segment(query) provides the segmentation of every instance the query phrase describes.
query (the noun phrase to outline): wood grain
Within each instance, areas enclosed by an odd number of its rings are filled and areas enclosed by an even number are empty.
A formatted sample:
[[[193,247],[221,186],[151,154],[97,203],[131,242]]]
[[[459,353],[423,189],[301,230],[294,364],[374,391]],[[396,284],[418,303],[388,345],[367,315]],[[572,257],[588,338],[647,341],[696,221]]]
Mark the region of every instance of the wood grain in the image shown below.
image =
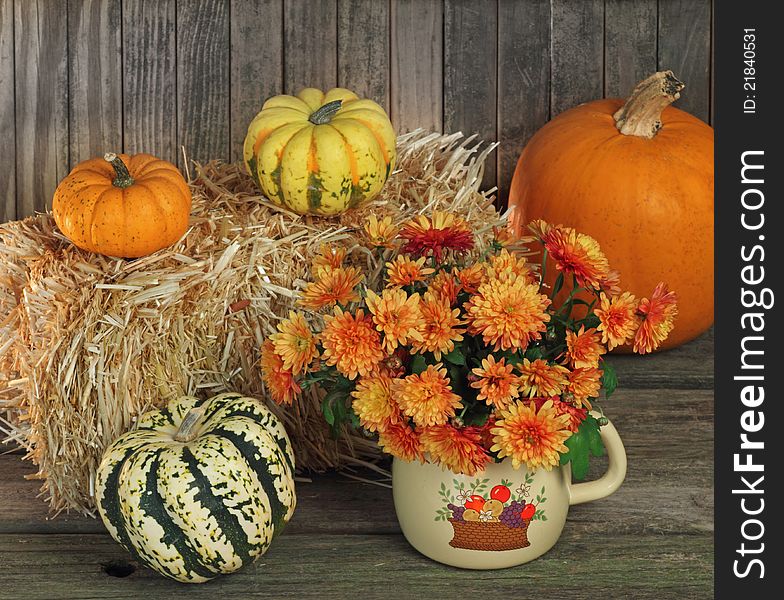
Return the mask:
[[[177,161],[177,83],[175,41],[175,0],[123,0],[123,126],[125,151],[129,153],[146,152],[170,161]]]
[[[243,144],[249,123],[258,112],[267,98],[283,93],[283,0],[232,0],[231,7],[231,144],[231,161],[241,160]]]
[[[68,76],[67,15],[65,2],[31,1],[15,3],[14,43],[15,49],[15,107],[17,216],[26,216],[51,206],[51,197],[59,182],[69,171]]]
[[[68,55],[70,158],[71,167],[84,160],[110,152],[122,151],[123,145],[122,102],[122,75],[121,0],[70,0],[68,4]]]
[[[213,158],[229,160],[230,121],[229,99],[230,95],[229,72],[230,59],[229,28],[229,0],[179,0],[177,5],[177,100],[178,146],[183,146],[189,160],[205,161]]]
[[[585,0],[578,2],[572,2],[568,0],[552,0],[552,71],[551,94],[551,115],[554,116],[581,103],[603,97],[603,68],[604,8],[603,0]]]
[[[124,551],[106,535],[0,535],[0,563],[4,568],[4,590],[8,598],[49,599],[56,588],[58,598],[101,599],[154,598],[284,598],[369,599],[450,597],[455,595],[486,598],[489,590],[498,597],[519,598],[522,589],[535,590],[535,597],[556,600],[580,598],[690,599],[713,598],[713,551],[710,537],[679,534],[614,535],[606,539],[568,526],[558,543],[547,555],[520,567],[498,571],[472,571],[449,568],[427,559],[408,546],[402,536],[356,535],[347,540],[338,536],[321,534],[310,536],[283,535],[259,561],[240,572],[200,586],[183,586],[141,567],[124,579],[106,575],[105,568],[113,563],[127,561]],[[603,516],[605,530],[612,528],[611,517]]]
[[[678,348],[655,354],[643,356],[610,354],[606,359],[616,368],[621,388],[702,389],[714,389],[714,331],[712,327],[704,334],[693,341]]]
[[[284,55],[285,59],[284,80],[285,93],[295,94],[304,87],[316,87],[322,89],[329,89],[337,85],[337,0],[284,0]]]
[[[407,132],[421,127],[428,130],[443,131],[443,108],[441,100],[443,91],[443,0],[394,0],[391,7],[391,54],[390,58],[391,74],[391,116],[393,124],[398,132]]]
[[[337,29],[337,49],[338,85],[352,90],[362,97],[369,98],[379,103],[388,111],[390,99],[390,24],[389,3],[384,0],[338,0]]]
[[[710,68],[711,0],[664,0],[659,3],[658,56],[659,69],[672,69],[677,77],[687,85],[675,106],[707,121],[710,116],[710,91],[711,85]]]
[[[604,95],[608,97],[626,97],[637,83],[657,70],[657,0],[637,0],[630,2],[623,0],[605,0],[604,84]]]
[[[499,47],[498,66],[498,139],[500,143],[498,154],[498,197],[500,206],[507,206],[509,186],[519,156],[530,137],[549,120],[550,86],[550,0],[526,0],[517,2],[500,2],[498,24]]]
[[[16,219],[16,152],[15,129],[15,88],[14,65],[14,0],[0,0],[0,133],[4,138],[3,150],[0,154],[0,222]]]
[[[444,131],[449,133],[460,131],[467,135],[477,134],[482,141],[497,141],[497,54],[498,16],[496,1],[479,4],[471,0],[445,0],[444,13]],[[485,166],[483,187],[487,189],[497,185],[495,155],[491,155]]]

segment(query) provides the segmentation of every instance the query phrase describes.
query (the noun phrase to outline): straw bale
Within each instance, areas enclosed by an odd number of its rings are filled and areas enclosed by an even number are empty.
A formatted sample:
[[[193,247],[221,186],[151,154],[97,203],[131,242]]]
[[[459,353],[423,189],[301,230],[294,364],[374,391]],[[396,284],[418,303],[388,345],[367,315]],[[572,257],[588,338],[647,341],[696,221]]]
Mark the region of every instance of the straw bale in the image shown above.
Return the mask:
[[[458,134],[444,135],[417,131],[398,138],[399,164],[379,198],[366,206],[334,218],[299,217],[268,202],[257,190],[241,166],[214,161],[193,167],[193,213],[187,234],[174,246],[137,260],[114,259],[79,251],[60,234],[49,212],[0,226],[0,433],[7,443],[22,446],[39,470],[33,477],[42,480],[41,494],[55,513],[68,509],[93,514],[93,481],[103,448],[132,426],[140,413],[182,394],[205,396],[231,389],[264,398],[258,363],[261,341],[274,330],[278,319],[287,315],[308,279],[309,261],[324,242],[346,245],[351,260],[366,269],[371,285],[380,272],[378,258],[361,248],[362,225],[370,212],[392,216],[396,222],[436,208],[458,212],[471,223],[481,246],[489,240],[492,227],[501,223],[490,192],[478,192],[485,157],[494,148]],[[271,407],[286,422],[301,470],[318,470],[376,462],[380,452],[371,440],[347,431],[334,440],[322,419],[318,391],[312,390],[288,408]]]

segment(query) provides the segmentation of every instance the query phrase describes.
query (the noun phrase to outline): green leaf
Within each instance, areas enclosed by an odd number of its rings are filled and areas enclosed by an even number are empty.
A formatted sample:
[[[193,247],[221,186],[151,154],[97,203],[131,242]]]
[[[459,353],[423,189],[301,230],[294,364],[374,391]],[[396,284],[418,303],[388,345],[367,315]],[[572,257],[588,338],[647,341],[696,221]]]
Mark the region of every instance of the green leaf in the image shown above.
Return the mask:
[[[559,293],[563,286],[564,280],[564,276],[563,272],[560,272],[555,281],[552,293],[551,292],[551,297],[553,297]]]
[[[572,473],[575,479],[580,480],[584,479],[588,470],[590,455],[601,456],[604,452],[604,446],[601,440],[598,421],[592,415],[588,415],[579,427],[577,432],[572,434],[565,444],[569,451],[561,455],[561,465],[572,463]]]
[[[411,363],[411,370],[413,374],[420,374],[427,369],[427,365],[424,355],[418,354],[412,358]]]
[[[322,406],[321,406],[323,415],[327,423],[331,426],[335,424],[335,416],[331,404],[331,400],[334,392],[326,395],[322,401]]]
[[[535,361],[533,360],[539,359],[543,357],[543,352],[541,348],[537,346],[535,346],[527,349],[525,353],[525,357],[530,361]]]
[[[603,369],[601,379],[602,386],[604,387],[606,397],[609,398],[616,389],[618,384],[617,376],[614,367],[605,361],[604,360],[602,368]]]
[[[465,356],[459,346],[455,346],[453,350],[449,353],[443,354],[444,359],[449,362],[455,365],[461,366],[465,366],[466,362]]]

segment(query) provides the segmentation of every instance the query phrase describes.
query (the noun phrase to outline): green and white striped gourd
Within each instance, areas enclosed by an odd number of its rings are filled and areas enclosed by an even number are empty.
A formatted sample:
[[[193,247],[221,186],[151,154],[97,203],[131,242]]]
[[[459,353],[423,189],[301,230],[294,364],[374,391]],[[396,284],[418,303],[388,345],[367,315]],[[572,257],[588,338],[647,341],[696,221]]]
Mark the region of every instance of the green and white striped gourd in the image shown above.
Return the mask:
[[[202,401],[192,397],[183,397],[172,401],[164,408],[146,413],[140,418],[136,429],[123,435],[106,450],[96,474],[96,499],[99,512],[112,537],[141,562],[164,575],[182,582],[204,582],[218,575],[232,572],[251,562],[266,551],[272,539],[292,517],[296,502],[294,483],[294,455],[282,422],[259,400],[228,392]]]

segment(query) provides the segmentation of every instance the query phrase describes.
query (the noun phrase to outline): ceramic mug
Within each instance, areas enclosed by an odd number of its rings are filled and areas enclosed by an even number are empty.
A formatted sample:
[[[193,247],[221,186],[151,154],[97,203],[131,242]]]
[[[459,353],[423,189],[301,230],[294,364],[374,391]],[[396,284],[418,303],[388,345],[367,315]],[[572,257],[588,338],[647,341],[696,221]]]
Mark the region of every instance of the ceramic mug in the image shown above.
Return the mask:
[[[583,483],[572,483],[570,466],[529,471],[524,466],[514,470],[509,459],[488,465],[485,470],[472,477],[457,475],[431,463],[407,462],[395,459],[392,467],[394,505],[403,534],[409,543],[422,554],[441,563],[468,569],[491,569],[511,567],[535,559],[553,547],[562,532],[570,506],[606,497],[618,489],[625,477],[627,461],[624,446],[614,426],[609,422],[599,430],[609,458],[609,469],[599,480]]]

